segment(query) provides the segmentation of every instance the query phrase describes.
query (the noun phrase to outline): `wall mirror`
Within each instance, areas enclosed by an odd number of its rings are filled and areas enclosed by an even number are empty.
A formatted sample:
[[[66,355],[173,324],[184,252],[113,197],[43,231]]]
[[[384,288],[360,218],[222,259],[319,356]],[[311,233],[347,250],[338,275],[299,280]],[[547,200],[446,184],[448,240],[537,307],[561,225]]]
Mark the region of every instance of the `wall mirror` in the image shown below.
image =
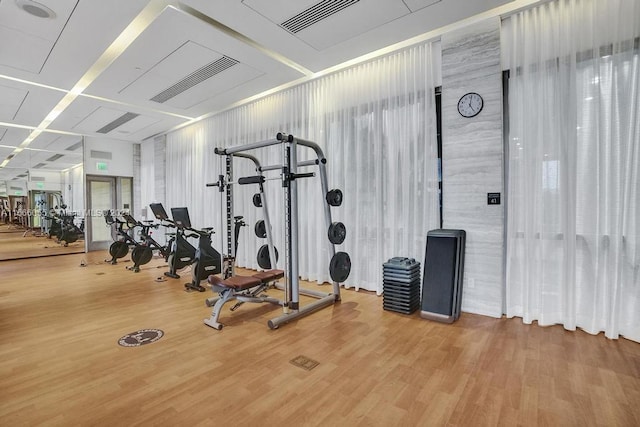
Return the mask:
[[[42,134],[26,148],[15,154],[15,149],[24,139],[25,135],[21,135],[18,129],[9,129],[3,136],[0,148],[5,157],[14,154],[6,166],[0,169],[0,261],[6,260],[50,256],[85,252],[84,224],[85,220],[83,154],[83,138],[79,136],[62,135],[53,133]]]

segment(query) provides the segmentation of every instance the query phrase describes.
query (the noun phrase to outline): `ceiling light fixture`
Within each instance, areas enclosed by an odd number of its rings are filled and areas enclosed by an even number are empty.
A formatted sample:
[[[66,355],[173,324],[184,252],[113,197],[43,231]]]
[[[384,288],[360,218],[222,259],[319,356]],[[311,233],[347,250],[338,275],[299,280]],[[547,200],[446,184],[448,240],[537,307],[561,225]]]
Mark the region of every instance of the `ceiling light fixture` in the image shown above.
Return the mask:
[[[26,12],[33,16],[40,18],[47,19],[56,19],[56,13],[52,10],[46,6],[33,0],[15,0],[16,5]]]

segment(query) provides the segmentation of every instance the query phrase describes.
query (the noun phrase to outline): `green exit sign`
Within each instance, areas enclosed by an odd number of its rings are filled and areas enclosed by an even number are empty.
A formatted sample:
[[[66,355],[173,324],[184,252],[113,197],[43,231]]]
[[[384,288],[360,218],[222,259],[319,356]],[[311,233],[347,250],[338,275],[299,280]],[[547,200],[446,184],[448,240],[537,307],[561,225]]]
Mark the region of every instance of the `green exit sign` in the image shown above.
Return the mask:
[[[108,169],[108,164],[105,162],[97,162],[96,165],[96,169],[100,171],[107,171]]]
[[[19,196],[23,195],[22,194],[22,191],[18,190],[19,191],[14,191],[14,195]]]
[[[37,181],[36,186],[39,189],[43,189],[44,187],[44,183],[42,182],[38,182]]]

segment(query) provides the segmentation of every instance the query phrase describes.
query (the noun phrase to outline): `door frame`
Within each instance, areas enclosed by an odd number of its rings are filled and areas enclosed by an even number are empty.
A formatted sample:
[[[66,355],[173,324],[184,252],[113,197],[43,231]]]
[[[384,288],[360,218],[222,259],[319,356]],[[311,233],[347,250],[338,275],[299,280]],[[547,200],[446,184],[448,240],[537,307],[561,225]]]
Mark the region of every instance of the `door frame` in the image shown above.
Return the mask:
[[[92,206],[91,191],[91,182],[107,182],[111,184],[110,197],[111,195],[111,209],[115,209],[117,202],[116,196],[117,192],[117,182],[116,177],[109,176],[87,175],[86,178],[86,190],[87,210],[87,214],[85,228],[86,232],[87,246],[87,251],[103,250],[107,249],[112,242],[108,241],[94,242],[92,234],[92,224],[94,219],[101,221],[104,221],[103,216],[98,217]]]

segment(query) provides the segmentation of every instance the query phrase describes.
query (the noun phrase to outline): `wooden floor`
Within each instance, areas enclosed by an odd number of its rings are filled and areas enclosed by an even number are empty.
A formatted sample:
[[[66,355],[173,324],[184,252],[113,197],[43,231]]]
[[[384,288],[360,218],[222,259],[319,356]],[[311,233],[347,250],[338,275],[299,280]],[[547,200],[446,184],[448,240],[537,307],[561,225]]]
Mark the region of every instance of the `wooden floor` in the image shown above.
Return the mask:
[[[526,326],[518,319],[496,319],[464,313],[457,323],[446,325],[384,311],[381,298],[366,292],[343,291],[343,302],[271,331],[265,322],[281,312],[276,306],[245,304],[233,313],[226,307],[220,319],[227,325],[219,332],[201,323],[210,312],[203,302],[209,293],[185,293],[181,281],[155,282],[162,272],[155,260],[138,274],[125,270],[125,264],[109,265],[102,262],[106,252],[37,259],[0,262],[0,426],[36,425],[59,426],[79,425],[232,426],[290,425],[333,426],[476,426],[481,425],[640,426],[640,345],[623,339],[614,341],[580,332],[568,332],[559,327]],[[118,339],[129,332],[154,327],[166,333],[159,341],[138,348],[119,347]],[[309,372],[289,362],[299,354],[320,362]]]
[[[84,241],[80,240],[69,244],[66,247],[57,243],[54,239],[50,239],[44,236],[37,236],[30,232],[25,233],[25,230],[2,224],[0,227],[0,261],[5,260],[21,259],[65,254],[84,253]]]

